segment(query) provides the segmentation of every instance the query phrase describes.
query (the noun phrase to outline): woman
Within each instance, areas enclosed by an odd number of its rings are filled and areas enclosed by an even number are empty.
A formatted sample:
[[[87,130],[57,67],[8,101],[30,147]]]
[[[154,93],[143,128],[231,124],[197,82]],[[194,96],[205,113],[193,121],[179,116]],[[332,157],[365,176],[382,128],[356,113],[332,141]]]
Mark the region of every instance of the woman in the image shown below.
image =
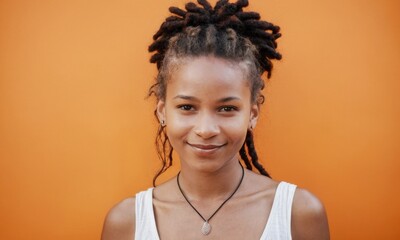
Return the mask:
[[[152,183],[172,164],[172,149],[178,154],[181,164],[181,170],[177,176],[158,186],[139,193],[135,197],[124,200],[111,209],[105,220],[102,239],[239,239],[329,239],[329,231],[324,207],[318,199],[306,190],[298,188],[293,184],[273,181],[258,160],[253,141],[252,132],[256,125],[263,97],[261,91],[265,85],[261,77],[265,73],[270,78],[272,67],[271,60],[282,58],[276,50],[276,39],[280,37],[279,27],[261,20],[258,13],[242,11],[249,3],[245,0],[240,0],[235,3],[219,0],[213,8],[206,0],[198,0],[198,4],[186,3],[186,11],[175,7],[169,8],[173,16],[168,17],[154,36],[154,42],[148,50],[155,53],[150,60],[158,66],[157,82],[150,88],[150,95],[154,94],[158,101],[155,114],[160,122],[158,137],[159,152],[164,165]],[[254,166],[260,174],[250,171]],[[246,169],[239,163],[242,158]]]

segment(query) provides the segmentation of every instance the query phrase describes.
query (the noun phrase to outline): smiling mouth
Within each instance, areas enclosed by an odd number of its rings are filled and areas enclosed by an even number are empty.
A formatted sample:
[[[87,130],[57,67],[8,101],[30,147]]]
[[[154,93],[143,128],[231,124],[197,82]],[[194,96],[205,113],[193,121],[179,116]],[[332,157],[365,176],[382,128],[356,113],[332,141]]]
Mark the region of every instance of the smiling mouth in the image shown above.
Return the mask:
[[[188,145],[197,150],[204,152],[212,152],[219,149],[224,146],[226,145],[224,144],[205,144],[195,144],[187,143]]]

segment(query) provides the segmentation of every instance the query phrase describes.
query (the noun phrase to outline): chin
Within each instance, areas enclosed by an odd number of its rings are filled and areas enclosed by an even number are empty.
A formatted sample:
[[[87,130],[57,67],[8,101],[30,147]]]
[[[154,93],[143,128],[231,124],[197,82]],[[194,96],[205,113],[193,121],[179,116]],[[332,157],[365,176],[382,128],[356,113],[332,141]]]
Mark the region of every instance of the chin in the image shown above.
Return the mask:
[[[234,162],[236,163],[238,160],[234,157],[230,159],[222,160],[221,156],[216,155],[215,157],[200,157],[197,154],[195,155],[187,158],[185,159],[191,159],[188,161],[182,160],[186,158],[182,158],[181,157],[181,166],[185,168],[190,168],[195,171],[206,173],[214,173],[220,171],[229,165]]]

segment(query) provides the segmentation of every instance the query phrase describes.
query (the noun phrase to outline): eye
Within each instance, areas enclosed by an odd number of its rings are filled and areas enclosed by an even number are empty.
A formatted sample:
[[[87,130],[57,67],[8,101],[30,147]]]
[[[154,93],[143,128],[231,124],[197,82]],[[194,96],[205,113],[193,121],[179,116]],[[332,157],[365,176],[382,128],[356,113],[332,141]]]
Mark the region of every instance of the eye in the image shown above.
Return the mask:
[[[224,112],[228,112],[237,111],[238,109],[237,107],[233,106],[224,106],[220,108],[219,111]]]
[[[190,111],[194,110],[194,107],[191,105],[178,105],[177,108],[184,111]]]

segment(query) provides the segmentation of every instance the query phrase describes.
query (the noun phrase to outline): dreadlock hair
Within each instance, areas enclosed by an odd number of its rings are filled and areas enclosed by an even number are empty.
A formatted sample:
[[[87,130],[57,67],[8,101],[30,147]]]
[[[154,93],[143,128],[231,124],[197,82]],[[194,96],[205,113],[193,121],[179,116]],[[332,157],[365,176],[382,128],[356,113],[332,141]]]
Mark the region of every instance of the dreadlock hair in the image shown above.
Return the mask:
[[[160,100],[165,100],[167,82],[174,69],[178,66],[180,62],[192,57],[206,56],[210,55],[228,60],[237,63],[245,63],[247,72],[247,77],[250,82],[251,99],[252,103],[263,104],[264,98],[261,91],[264,87],[264,82],[261,77],[266,72],[269,79],[273,66],[271,60],[275,59],[280,60],[282,56],[276,51],[277,45],[276,40],[281,36],[279,27],[271,23],[261,20],[258,12],[246,12],[242,9],[248,6],[248,0],[237,0],[236,3],[231,3],[227,0],[218,0],[213,8],[207,0],[197,0],[198,4],[190,2],[185,5],[185,10],[175,7],[170,7],[171,16],[167,17],[153,37],[154,42],[149,46],[148,51],[154,53],[149,61],[157,65],[158,73],[156,81],[149,89],[149,96],[154,95]],[[162,166],[153,179],[153,184],[155,187],[156,179],[172,165],[172,153],[173,149],[166,134],[165,127],[161,125],[157,133],[156,144],[158,155],[162,162]],[[258,157],[255,149],[252,131],[248,131],[243,145],[239,153],[247,168],[251,170],[253,166],[263,175],[271,177],[258,161]]]

